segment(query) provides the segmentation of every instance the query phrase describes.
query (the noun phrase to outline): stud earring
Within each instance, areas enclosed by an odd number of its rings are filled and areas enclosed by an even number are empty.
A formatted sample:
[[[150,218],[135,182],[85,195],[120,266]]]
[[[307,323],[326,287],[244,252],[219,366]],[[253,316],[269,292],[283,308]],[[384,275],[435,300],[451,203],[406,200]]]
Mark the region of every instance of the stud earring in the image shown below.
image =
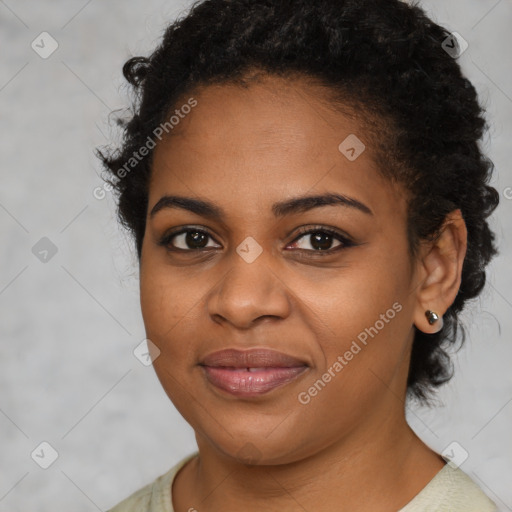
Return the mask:
[[[432,325],[439,320],[439,315],[433,311],[429,310],[428,309],[425,313],[425,315],[429,324]]]
[[[429,325],[433,325],[434,323],[439,322],[438,329],[434,332],[438,332],[442,329],[443,325],[443,318],[435,312],[430,310],[426,310],[428,311],[425,311],[425,315],[429,324]]]

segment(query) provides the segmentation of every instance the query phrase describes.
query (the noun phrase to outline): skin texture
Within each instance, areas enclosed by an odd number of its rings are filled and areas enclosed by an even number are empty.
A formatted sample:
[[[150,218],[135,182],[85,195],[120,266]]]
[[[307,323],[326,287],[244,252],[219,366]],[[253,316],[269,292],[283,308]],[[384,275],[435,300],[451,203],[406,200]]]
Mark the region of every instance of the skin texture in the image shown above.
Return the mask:
[[[466,247],[466,229],[459,210],[451,213],[437,242],[423,245],[415,261],[409,256],[406,229],[406,192],[379,176],[372,155],[372,141],[358,121],[328,109],[313,85],[269,76],[245,88],[232,85],[212,85],[193,92],[197,105],[155,149],[149,193],[148,216],[140,263],[141,305],[147,336],[161,352],[154,362],[155,371],[171,401],[194,429],[200,454],[179,472],[172,488],[175,511],[288,510],[396,511],[412,499],[444,465],[444,461],[415,435],[405,421],[404,408],[407,375],[414,326],[427,333],[438,330],[424,318],[428,308],[442,315],[457,295]],[[255,347],[271,348],[305,360],[310,368],[294,381],[257,398],[240,399],[211,387],[198,364],[205,355],[226,348],[246,349]],[[306,391],[346,352],[364,329],[374,325],[395,303],[402,307],[323,389],[305,405],[298,400],[299,393]],[[326,206],[278,218],[271,213],[273,203],[299,196],[327,193],[343,194],[366,204],[372,215],[346,206]],[[151,209],[165,193],[209,200],[226,211],[221,222],[178,208],[166,208],[151,216]],[[157,243],[169,230],[187,225],[210,232],[202,248],[173,253]],[[298,227],[332,227],[349,236],[357,244],[323,257],[309,234],[299,235]],[[367,147],[356,160],[350,162],[337,148],[349,134],[355,134]],[[263,252],[250,264],[235,251],[247,237],[253,237]],[[184,235],[174,237],[173,244],[185,250]],[[254,461],[248,465],[242,455],[251,453]],[[342,243],[333,237],[330,249]]]

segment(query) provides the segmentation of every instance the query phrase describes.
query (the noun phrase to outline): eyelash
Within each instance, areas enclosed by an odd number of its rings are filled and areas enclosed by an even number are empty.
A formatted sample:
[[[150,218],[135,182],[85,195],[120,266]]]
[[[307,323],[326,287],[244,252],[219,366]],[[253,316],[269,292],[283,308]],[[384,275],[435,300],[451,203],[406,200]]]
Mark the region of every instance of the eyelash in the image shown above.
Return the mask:
[[[346,236],[334,229],[322,226],[314,226],[309,228],[305,227],[300,228],[297,237],[291,242],[292,244],[296,242],[305,235],[322,233],[332,236],[342,243],[340,245],[332,249],[324,250],[294,249],[308,253],[313,253],[320,256],[329,255],[339,251],[357,245]],[[181,253],[199,252],[203,250],[208,250],[208,248],[200,249],[183,249],[170,247],[171,241],[173,238],[181,234],[191,232],[204,234],[214,240],[213,236],[206,230],[197,228],[192,226],[180,229],[166,234],[159,240],[158,245],[165,247],[167,251],[172,252],[183,252]]]

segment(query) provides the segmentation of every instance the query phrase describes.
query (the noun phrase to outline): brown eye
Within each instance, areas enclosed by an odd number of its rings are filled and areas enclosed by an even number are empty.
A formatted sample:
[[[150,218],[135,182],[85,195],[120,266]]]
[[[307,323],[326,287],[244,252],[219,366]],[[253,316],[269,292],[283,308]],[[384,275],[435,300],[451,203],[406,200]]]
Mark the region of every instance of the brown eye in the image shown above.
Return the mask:
[[[340,233],[331,229],[323,227],[317,227],[319,228],[305,229],[301,230],[301,235],[295,239],[292,245],[302,251],[320,253],[331,253],[355,245],[354,243]],[[333,244],[337,241],[339,243],[333,246]]]
[[[170,250],[176,250],[191,251],[205,249],[209,247],[207,244],[209,238],[212,238],[210,234],[204,230],[194,229],[183,229],[178,232],[166,234],[158,244],[164,246]]]
[[[324,251],[326,250],[330,250],[332,245],[335,240],[333,235],[323,232],[316,232],[301,236],[300,238],[305,240],[314,250],[320,250]],[[301,249],[312,250],[304,246],[298,247]],[[296,245],[298,242],[295,242]]]

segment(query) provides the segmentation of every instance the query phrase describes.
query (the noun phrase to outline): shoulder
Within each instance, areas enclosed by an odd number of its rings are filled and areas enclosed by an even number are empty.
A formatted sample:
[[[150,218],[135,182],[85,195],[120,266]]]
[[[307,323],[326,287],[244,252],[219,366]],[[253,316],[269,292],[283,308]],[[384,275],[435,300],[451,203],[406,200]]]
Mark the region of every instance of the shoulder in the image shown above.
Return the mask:
[[[454,468],[450,464],[446,464],[417,496],[403,508],[398,512],[497,512],[496,506],[484,493],[480,488],[468,475],[458,468]]]
[[[196,451],[180,461],[166,473],[160,476],[152,482],[138,490],[106,512],[173,512],[171,493],[171,488],[173,480],[178,472],[189,460],[197,455]]]

